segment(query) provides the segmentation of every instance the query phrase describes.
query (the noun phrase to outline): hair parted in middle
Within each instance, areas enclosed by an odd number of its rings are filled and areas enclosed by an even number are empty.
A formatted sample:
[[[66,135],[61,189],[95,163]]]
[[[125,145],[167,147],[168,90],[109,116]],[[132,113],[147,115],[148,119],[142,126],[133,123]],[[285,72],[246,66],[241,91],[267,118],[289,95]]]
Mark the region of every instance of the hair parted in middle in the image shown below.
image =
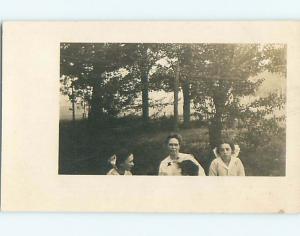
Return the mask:
[[[165,140],[165,145],[168,145],[170,139],[174,138],[178,140],[179,144],[180,145],[181,145],[183,141],[182,136],[178,133],[173,132],[169,134]]]

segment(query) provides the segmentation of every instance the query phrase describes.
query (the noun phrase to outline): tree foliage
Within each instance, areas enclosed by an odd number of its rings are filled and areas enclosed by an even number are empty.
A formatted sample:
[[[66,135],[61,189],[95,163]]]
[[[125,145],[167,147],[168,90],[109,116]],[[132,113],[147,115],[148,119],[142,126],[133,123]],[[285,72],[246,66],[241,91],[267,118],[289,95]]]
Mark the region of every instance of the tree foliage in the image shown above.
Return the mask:
[[[193,62],[195,67],[193,71],[192,92],[192,97],[195,109],[199,117],[205,117],[209,120],[210,143],[213,148],[221,139],[221,133],[226,119],[241,118],[243,109],[241,102],[242,99],[248,96],[254,95],[262,83],[263,79],[254,79],[254,77],[267,70],[273,72],[281,70],[284,68],[282,56],[285,52],[285,48],[271,45],[251,44],[203,44],[195,46],[198,55]],[[271,110],[275,109],[275,105],[270,103]],[[263,99],[257,102],[261,103],[266,100]],[[260,119],[265,118],[261,114]]]
[[[274,94],[257,100],[245,107],[243,100],[247,97],[254,96],[264,80],[258,76],[265,71],[286,75],[286,46],[274,44],[168,44],[143,43],[61,43],[61,90],[63,94],[68,95],[72,102],[85,102],[90,108],[90,117],[102,118],[107,117],[116,117],[123,111],[133,106],[140,94],[142,98],[142,110],[144,123],[149,120],[149,108],[151,104],[149,97],[149,91],[159,91],[174,92],[174,114],[178,113],[176,106],[178,102],[178,91],[182,90],[184,97],[184,118],[188,127],[190,116],[190,104],[193,104],[195,112],[199,119],[207,121],[209,125],[210,143],[213,147],[221,138],[221,133],[226,122],[235,119],[241,119],[243,124],[251,124],[267,118],[284,103],[279,94]],[[155,104],[159,106],[163,104]]]
[[[123,75],[122,66],[125,63],[129,64],[131,62],[131,58],[127,56],[129,48],[128,48],[123,44],[114,44],[104,43],[100,44],[90,43],[61,43],[61,71],[60,69],[62,89],[64,94],[69,94],[72,87],[75,91],[72,96],[72,99],[77,99],[81,98],[88,103],[91,108],[89,116],[95,119],[101,119],[108,117],[116,116],[122,109],[125,106],[132,103],[135,96],[133,89],[134,80]]]

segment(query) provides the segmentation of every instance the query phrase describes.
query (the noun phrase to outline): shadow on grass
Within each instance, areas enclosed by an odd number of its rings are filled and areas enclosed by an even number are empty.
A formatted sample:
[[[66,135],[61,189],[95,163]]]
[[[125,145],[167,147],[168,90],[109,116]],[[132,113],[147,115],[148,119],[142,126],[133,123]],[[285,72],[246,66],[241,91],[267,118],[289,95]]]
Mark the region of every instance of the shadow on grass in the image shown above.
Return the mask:
[[[162,120],[150,123],[147,127],[143,126],[140,120],[133,119],[107,124],[92,124],[85,120],[73,122],[64,121],[60,122],[59,153],[59,174],[82,175],[104,175],[108,170],[107,159],[117,151],[123,148],[130,150],[135,155],[133,174],[138,175],[157,175],[160,161],[167,156],[167,152],[163,144],[166,137],[172,130],[172,122],[169,120]],[[280,143],[282,140],[274,140],[274,144],[277,149],[272,146],[262,149],[252,149],[241,144],[241,149],[240,158],[244,164],[247,175],[256,176],[285,176],[285,144]],[[213,158],[210,151],[208,141],[208,130],[205,126],[199,127],[199,125],[191,123],[193,128],[187,129],[180,129],[179,133],[183,136],[184,141],[181,147],[182,152],[193,154],[203,167],[206,173],[208,173],[209,166]],[[235,136],[236,131],[230,130],[225,130],[226,136]]]

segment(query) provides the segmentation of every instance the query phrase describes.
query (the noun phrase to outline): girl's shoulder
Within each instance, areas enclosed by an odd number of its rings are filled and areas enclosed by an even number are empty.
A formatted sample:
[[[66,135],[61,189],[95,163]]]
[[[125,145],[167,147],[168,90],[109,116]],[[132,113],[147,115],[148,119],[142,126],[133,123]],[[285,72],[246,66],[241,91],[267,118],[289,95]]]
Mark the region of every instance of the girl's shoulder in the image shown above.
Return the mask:
[[[120,175],[116,169],[114,168],[113,168],[109,171],[108,171],[106,175]]]
[[[216,157],[216,158],[212,160],[211,165],[218,165],[218,164],[223,162],[221,158],[222,157]]]
[[[234,160],[237,165],[243,165],[242,162],[239,157],[235,157]]]

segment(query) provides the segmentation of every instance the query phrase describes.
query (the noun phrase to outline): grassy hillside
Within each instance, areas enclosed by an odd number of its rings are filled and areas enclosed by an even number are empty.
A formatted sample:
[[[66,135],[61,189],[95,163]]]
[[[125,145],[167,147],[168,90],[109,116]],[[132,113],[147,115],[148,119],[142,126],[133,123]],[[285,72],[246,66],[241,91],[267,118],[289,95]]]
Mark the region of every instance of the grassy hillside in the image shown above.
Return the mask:
[[[65,121],[60,123],[59,162],[59,174],[105,174],[108,167],[106,162],[108,158],[121,148],[127,148],[133,152],[135,157],[135,166],[133,173],[137,175],[157,175],[159,162],[168,155],[163,144],[166,137],[172,129],[169,121],[152,123],[148,128],[143,128],[139,122],[130,122],[117,125],[102,127],[93,125],[91,127],[87,121],[79,121],[75,123]],[[241,147],[240,158],[244,164],[247,175],[256,176],[281,176],[285,175],[285,137],[278,137],[274,136],[270,146],[266,147],[251,148],[242,143],[238,143]],[[183,136],[184,142],[181,147],[182,152],[194,154],[207,173],[212,158],[208,143],[208,129],[204,127],[194,127],[190,129],[182,129],[179,133]],[[235,136],[244,131],[237,129],[229,129],[224,131],[223,135],[231,137]]]

